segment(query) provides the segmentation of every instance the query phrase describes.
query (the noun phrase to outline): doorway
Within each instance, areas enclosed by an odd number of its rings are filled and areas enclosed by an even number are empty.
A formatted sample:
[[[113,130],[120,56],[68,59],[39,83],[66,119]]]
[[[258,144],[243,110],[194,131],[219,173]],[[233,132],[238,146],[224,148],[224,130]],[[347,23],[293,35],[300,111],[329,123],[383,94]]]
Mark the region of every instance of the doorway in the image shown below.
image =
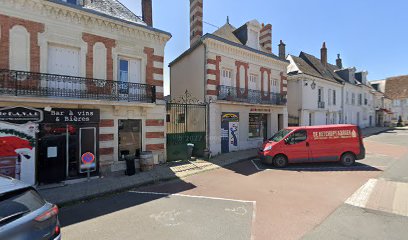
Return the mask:
[[[283,114],[278,114],[278,131],[282,129],[283,129],[284,125],[283,119],[284,121]]]
[[[40,130],[38,144],[38,179],[39,183],[55,183],[70,179],[85,177],[87,176],[81,168],[81,155],[85,152],[90,152],[96,155],[96,162],[95,167],[91,169],[92,175],[97,175],[98,157],[98,139],[97,134],[98,124],[82,124],[78,125],[70,124],[61,124],[51,123],[49,124],[40,124]]]

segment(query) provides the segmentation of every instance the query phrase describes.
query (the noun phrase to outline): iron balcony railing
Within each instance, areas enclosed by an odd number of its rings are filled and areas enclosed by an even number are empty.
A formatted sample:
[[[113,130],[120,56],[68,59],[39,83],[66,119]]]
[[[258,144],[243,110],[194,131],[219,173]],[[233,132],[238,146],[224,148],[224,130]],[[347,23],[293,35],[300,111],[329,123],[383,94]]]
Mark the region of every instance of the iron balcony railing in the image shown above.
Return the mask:
[[[264,104],[281,105],[285,105],[287,101],[285,96],[284,96],[279,93],[263,93],[263,91],[240,88],[233,87],[229,86],[221,85],[218,88],[218,100],[234,101],[238,102],[242,102],[256,104]]]
[[[20,71],[10,70],[0,70],[0,95],[24,96],[37,97],[48,97],[70,99],[78,99],[99,100],[112,101],[137,102],[154,103],[156,100],[156,90],[155,86],[144,84],[95,79],[61,75]]]
[[[318,108],[323,109],[325,108],[325,102],[318,102]]]

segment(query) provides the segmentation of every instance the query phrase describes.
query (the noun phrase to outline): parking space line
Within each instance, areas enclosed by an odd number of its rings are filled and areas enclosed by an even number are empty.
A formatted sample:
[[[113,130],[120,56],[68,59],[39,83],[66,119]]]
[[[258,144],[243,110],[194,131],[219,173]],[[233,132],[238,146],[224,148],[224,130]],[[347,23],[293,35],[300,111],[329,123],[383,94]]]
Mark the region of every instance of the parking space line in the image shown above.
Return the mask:
[[[251,160],[252,163],[258,171],[261,171],[266,169],[260,169],[254,161],[255,160]]]
[[[157,195],[168,196],[177,196],[193,198],[209,199],[214,200],[232,201],[236,202],[247,203],[251,203],[255,206],[256,201],[241,200],[225,198],[214,197],[202,196],[195,195],[177,194],[166,193],[152,192],[134,191],[129,191],[130,193],[145,194]]]

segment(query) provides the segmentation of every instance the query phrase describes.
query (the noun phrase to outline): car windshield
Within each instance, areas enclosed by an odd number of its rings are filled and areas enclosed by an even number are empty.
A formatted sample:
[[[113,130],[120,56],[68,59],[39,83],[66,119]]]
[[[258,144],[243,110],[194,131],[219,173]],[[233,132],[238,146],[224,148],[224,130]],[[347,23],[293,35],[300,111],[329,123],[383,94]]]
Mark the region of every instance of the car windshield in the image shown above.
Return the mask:
[[[294,130],[288,129],[283,129],[279,131],[270,138],[269,141],[278,142],[280,141],[287,135]]]
[[[36,210],[42,207],[46,202],[32,189],[29,188],[7,193],[3,195],[0,195],[0,226],[4,225],[14,220],[19,218],[28,213]]]

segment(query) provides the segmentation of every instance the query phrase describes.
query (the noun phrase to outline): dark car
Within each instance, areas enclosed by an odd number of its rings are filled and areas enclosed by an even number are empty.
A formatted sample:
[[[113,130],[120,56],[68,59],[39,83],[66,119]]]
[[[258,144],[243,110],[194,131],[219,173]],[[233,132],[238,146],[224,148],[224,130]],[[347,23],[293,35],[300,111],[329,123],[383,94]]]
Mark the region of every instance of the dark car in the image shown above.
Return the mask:
[[[15,240],[23,240],[27,239],[34,240],[50,240],[61,239],[60,230],[60,226],[58,218],[58,207],[45,201],[34,188],[18,180],[0,175],[0,239]]]

